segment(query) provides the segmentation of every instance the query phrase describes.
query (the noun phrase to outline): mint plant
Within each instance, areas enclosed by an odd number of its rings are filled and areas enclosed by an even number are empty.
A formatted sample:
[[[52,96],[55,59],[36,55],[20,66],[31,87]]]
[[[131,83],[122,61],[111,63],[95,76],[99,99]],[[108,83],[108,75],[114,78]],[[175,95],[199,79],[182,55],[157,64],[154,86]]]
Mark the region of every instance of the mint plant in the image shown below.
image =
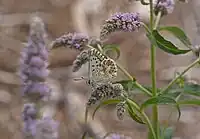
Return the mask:
[[[116,114],[121,121],[125,113],[126,113],[136,122],[147,126],[149,132],[148,139],[172,139],[173,133],[172,127],[167,127],[161,124],[158,118],[159,114],[158,107],[160,105],[167,105],[175,107],[178,111],[178,115],[177,119],[179,119],[181,115],[180,107],[183,105],[200,105],[200,100],[194,98],[190,99],[186,98],[189,96],[200,96],[200,85],[187,82],[184,78],[184,74],[188,72],[189,70],[200,62],[199,53],[199,48],[193,47],[190,40],[181,28],[174,26],[164,26],[160,25],[160,19],[165,17],[168,14],[173,14],[173,10],[177,1],[171,0],[156,0],[154,3],[153,0],[140,0],[142,5],[148,5],[150,8],[149,18],[150,20],[148,24],[141,22],[140,15],[139,13],[116,13],[106,20],[102,26],[102,29],[99,36],[99,40],[93,41],[90,37],[75,35],[64,35],[57,39],[52,44],[52,49],[56,49],[59,46],[63,45],[73,49],[79,50],[80,52],[73,64],[73,72],[77,72],[83,65],[88,64],[88,77],[81,77],[80,79],[85,79],[87,84],[91,89],[91,95],[86,105],[87,109],[86,114],[86,123],[88,110],[93,105],[98,104],[93,113],[93,119],[96,112],[104,105],[116,104]],[[130,32],[138,32],[142,27],[145,29],[147,37],[151,44],[149,48],[151,52],[151,86],[145,86],[139,83],[136,78],[129,74],[117,61],[120,56],[120,51],[117,45],[110,44],[105,46],[102,42],[110,34],[117,31]],[[187,67],[183,72],[177,74],[173,80],[167,85],[161,88],[157,88],[156,75],[156,66],[155,62],[156,58],[156,47],[167,53],[174,55],[178,55],[185,54],[192,51],[196,56],[196,60],[189,65]],[[182,49],[171,42],[161,35],[161,31],[166,31],[172,34],[175,38],[179,39],[186,48]],[[148,97],[144,100],[139,104],[131,97],[130,92],[136,91],[136,89],[143,93]],[[118,71],[122,71],[128,78],[128,80],[120,80],[118,81],[114,80],[117,76]],[[106,53],[110,51],[116,52],[117,56],[114,60]],[[145,112],[146,107],[152,107],[152,112],[150,118]],[[122,138],[117,134],[110,138]],[[83,139],[88,134],[84,133]],[[184,0],[178,0],[181,2],[187,2]]]

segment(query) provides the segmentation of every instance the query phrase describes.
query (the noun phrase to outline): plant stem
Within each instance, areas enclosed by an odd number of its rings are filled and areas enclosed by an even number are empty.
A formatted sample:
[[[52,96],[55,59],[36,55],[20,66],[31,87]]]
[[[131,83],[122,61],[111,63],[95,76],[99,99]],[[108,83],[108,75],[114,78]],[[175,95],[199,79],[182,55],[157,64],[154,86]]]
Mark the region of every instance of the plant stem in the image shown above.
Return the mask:
[[[156,49],[154,45],[152,43],[151,46],[151,72],[152,88],[152,92],[153,96],[157,96],[156,79],[156,66],[155,62],[156,58]],[[152,122],[153,126],[156,136],[156,138],[154,136],[154,139],[157,139],[159,138],[159,128],[158,113],[158,109],[157,105],[153,105],[152,110]],[[157,25],[153,27],[154,14],[153,7],[153,0],[149,0],[150,2],[150,28],[151,34],[154,28],[156,29],[159,21],[160,19],[160,18],[159,16],[156,20],[156,23]]]
[[[148,34],[151,34],[151,32],[146,24],[142,22],[139,23],[145,28],[145,29]]]
[[[157,16],[156,19],[154,26],[154,29],[157,29],[158,25],[159,24],[162,13],[163,12],[159,11]]]
[[[151,97],[152,96],[151,92],[150,92],[136,81],[136,79],[131,76],[122,66],[117,63],[116,63],[118,67],[130,80],[134,81],[135,85],[142,91],[146,94],[148,94],[146,95]]]
[[[127,99],[128,102],[132,104],[132,106],[134,106],[137,111],[140,112],[140,113],[143,117],[145,122],[147,125],[153,137],[156,139],[156,135],[152,125],[148,117],[145,113],[144,111],[140,111],[140,108],[136,103],[129,99]]]
[[[169,83],[167,87],[162,90],[159,94],[162,94],[166,92],[176,81],[184,75],[187,71],[193,67],[199,62],[200,62],[200,59],[199,58],[192,63],[181,73],[174,79]]]
[[[146,94],[151,97],[152,97],[152,93],[150,92],[136,81],[135,80],[135,84],[137,87],[138,88]]]
[[[118,68],[131,80],[134,81],[137,80],[129,74],[121,65],[117,63]]]

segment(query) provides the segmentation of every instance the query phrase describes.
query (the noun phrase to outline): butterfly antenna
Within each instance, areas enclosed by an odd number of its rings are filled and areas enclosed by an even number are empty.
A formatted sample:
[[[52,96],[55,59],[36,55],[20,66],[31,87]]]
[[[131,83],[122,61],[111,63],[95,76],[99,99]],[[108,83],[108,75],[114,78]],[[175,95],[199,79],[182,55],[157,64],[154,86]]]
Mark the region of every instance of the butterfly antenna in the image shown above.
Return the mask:
[[[88,79],[82,76],[79,78],[74,78],[75,81],[86,80]]]

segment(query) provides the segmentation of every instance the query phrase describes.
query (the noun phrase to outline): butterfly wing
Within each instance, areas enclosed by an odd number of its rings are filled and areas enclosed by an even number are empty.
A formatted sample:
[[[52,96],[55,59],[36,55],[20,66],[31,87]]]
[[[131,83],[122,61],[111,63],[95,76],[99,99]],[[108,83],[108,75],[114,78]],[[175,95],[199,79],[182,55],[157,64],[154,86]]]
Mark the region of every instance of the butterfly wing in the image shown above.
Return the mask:
[[[113,78],[117,76],[117,67],[115,61],[107,57],[102,54],[97,50],[95,49],[91,49],[89,53],[90,54],[89,69],[89,79],[97,84],[98,83],[104,83],[108,82]]]
[[[100,82],[102,80],[101,76],[101,72],[103,69],[101,62],[105,59],[106,59],[106,57],[102,55],[99,51],[95,49],[91,49],[90,51],[90,55],[89,68],[89,79],[94,81],[96,82]]]

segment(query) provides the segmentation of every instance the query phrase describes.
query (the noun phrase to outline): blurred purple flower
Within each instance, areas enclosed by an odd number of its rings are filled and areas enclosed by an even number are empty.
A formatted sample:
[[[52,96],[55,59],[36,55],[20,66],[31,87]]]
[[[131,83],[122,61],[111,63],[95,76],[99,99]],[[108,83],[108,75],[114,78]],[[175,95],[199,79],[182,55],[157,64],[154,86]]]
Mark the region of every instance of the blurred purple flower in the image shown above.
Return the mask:
[[[58,139],[58,128],[59,124],[54,120],[50,117],[45,117],[42,119],[37,121],[36,126],[36,134],[35,139]]]
[[[166,15],[172,13],[174,9],[175,5],[175,4],[174,0],[157,0],[155,6],[154,5],[154,9],[156,16],[158,13],[159,12],[163,13],[162,14],[162,15]]]
[[[49,70],[45,68],[39,68],[31,66],[32,67],[27,68],[25,72],[24,70],[24,74],[28,75],[30,77],[28,78],[34,81],[45,81],[49,74]]]
[[[45,45],[44,36],[39,34],[36,32],[31,31],[30,34],[27,45],[23,50],[21,54],[20,65],[20,75],[22,82],[23,86],[22,84],[23,95],[28,95],[33,94],[39,96],[39,98],[44,97],[50,93],[49,90],[50,90],[48,86],[44,83],[49,74],[49,70],[47,69],[48,65],[48,51]]]
[[[34,103],[26,103],[28,104],[24,104],[24,108],[22,113],[22,117],[24,122],[24,126],[23,130],[26,136],[31,136],[35,135],[35,128],[37,115],[37,111],[36,107]]]
[[[140,27],[140,18],[138,13],[117,13],[113,15],[107,20],[105,22],[103,25],[100,35],[100,38],[103,39],[109,34],[116,31],[119,31],[132,32],[136,30]]]
[[[28,83],[25,85],[24,85],[22,94],[24,95],[32,97],[30,96],[34,97],[29,99],[33,99],[38,98],[48,97],[50,94],[51,90],[49,86],[45,83],[40,83],[34,82],[32,83]]]
[[[39,68],[44,67],[45,66],[45,62],[42,58],[37,56],[33,56],[32,58],[31,56],[30,62],[30,66],[35,66]]]
[[[30,119],[35,119],[37,115],[37,112],[36,107],[34,103],[26,103],[28,104],[24,104],[24,108],[22,114],[23,119],[24,121]]]
[[[24,121],[24,125],[23,132],[26,137],[28,136],[32,136],[32,137],[36,135],[36,126],[37,120],[36,119],[32,120],[34,119],[29,119]]]
[[[31,27],[30,34],[27,46],[24,48],[21,54],[20,65],[20,75],[22,83],[22,94],[28,98],[28,101],[35,102],[33,103],[25,104],[23,109],[22,116],[24,123],[24,130],[25,139],[28,135],[28,138],[31,137],[31,139],[46,139],[44,138],[38,138],[37,134],[39,129],[43,135],[43,132],[44,134],[45,128],[41,128],[46,126],[50,129],[55,129],[55,125],[52,124],[52,121],[44,119],[40,120],[37,119],[37,111],[39,111],[40,107],[35,108],[37,107],[35,106],[42,101],[48,100],[48,99],[51,94],[51,89],[45,82],[49,74],[49,70],[47,69],[48,65],[48,51],[45,45],[45,34],[44,25],[42,21],[38,18],[35,18],[33,22],[31,23]],[[55,137],[54,133],[53,135],[49,136],[49,139],[53,136]],[[55,130],[55,134],[57,134],[57,131]]]
[[[79,50],[83,50],[86,45],[88,44],[89,38],[88,36],[82,33],[68,33],[70,34],[65,34],[58,38],[54,41],[53,40],[52,47],[53,48],[54,48],[58,47],[63,46],[71,48],[74,48]]]
[[[114,133],[110,133],[105,139],[133,139],[131,137],[123,135],[123,134]]]
[[[110,137],[113,139],[121,139],[120,135],[118,134],[114,134]]]

